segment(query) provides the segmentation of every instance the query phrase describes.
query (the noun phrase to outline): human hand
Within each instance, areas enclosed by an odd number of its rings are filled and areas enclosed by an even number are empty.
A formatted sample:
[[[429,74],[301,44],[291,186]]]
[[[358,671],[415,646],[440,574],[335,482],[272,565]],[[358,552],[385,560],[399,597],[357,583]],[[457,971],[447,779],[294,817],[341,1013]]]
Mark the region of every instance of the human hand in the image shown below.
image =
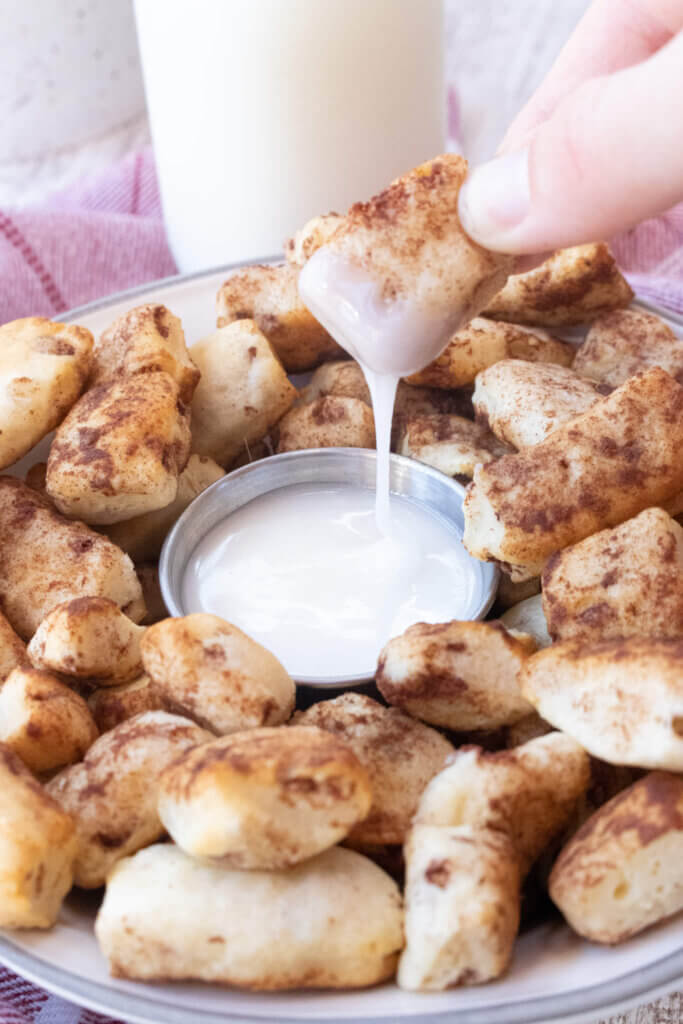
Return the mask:
[[[494,250],[527,255],[608,237],[683,200],[683,0],[594,0],[538,90],[511,125],[495,159],[473,170],[460,192],[460,216],[465,229],[476,242]]]

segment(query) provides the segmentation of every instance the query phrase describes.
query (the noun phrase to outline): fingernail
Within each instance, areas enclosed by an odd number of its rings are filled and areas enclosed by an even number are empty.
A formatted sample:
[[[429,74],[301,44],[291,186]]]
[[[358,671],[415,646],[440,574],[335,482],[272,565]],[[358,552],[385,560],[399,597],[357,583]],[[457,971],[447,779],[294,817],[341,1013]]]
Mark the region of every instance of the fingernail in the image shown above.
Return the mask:
[[[499,157],[472,170],[461,188],[459,196],[459,214],[464,229],[476,242],[489,248],[505,250],[506,242],[510,240],[516,228],[525,220],[531,209],[528,160],[528,149],[523,149]]]

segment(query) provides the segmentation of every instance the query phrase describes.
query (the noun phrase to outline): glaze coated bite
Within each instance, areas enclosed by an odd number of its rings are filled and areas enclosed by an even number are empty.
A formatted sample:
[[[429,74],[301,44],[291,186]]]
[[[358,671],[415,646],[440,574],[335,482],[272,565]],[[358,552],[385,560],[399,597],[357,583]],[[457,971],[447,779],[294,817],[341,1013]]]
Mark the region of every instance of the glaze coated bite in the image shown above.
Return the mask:
[[[380,654],[376,676],[377,687],[388,702],[429,723],[460,731],[492,729],[511,724],[529,714],[532,708],[522,695],[517,682],[517,673],[536,646],[531,636],[510,634],[499,622],[452,621],[438,624],[418,623],[387,643]]]
[[[319,702],[294,716],[293,723],[298,726],[316,726],[329,732],[351,749],[367,773],[372,788],[373,802],[367,818],[355,825],[346,842],[362,849],[403,843],[421,794],[430,779],[442,769],[453,750],[452,744],[439,733],[395,708],[389,708],[361,694],[349,692],[333,699]]]
[[[621,274],[606,243],[592,243],[559,250],[538,267],[523,274],[512,275],[505,286],[490,303],[485,311],[487,316],[520,324],[551,326],[561,326],[589,323],[601,314],[628,306],[635,295]]]
[[[450,476],[463,475],[471,477],[477,464],[485,464],[511,452],[510,447],[497,439],[486,426],[454,414],[431,414],[408,419],[401,432],[398,444],[398,452],[431,466]]]
[[[74,869],[74,883],[84,888],[97,888],[104,883],[112,866],[124,857],[156,841],[164,831],[157,812],[159,777],[164,768],[183,752],[212,738],[210,734],[189,720],[161,711],[149,711],[130,719],[100,737],[90,748],[83,761],[63,770],[48,783],[46,788],[51,797],[77,821],[78,846]]]
[[[540,444],[477,469],[464,501],[464,543],[469,552],[479,559],[499,561],[517,582],[538,575],[551,554],[604,528],[621,522],[683,491],[683,388],[663,370],[656,367],[634,377],[578,417],[554,431]]]
[[[294,705],[295,683],[275,656],[236,627],[217,616],[198,612],[181,618],[168,618],[148,628],[141,643],[143,665],[165,707],[188,717],[217,734],[225,734],[251,728],[280,725],[290,717]]]
[[[683,528],[660,508],[650,508],[616,527],[599,532],[551,556],[543,574],[543,608],[553,640],[582,639],[587,643],[629,636],[673,638],[683,636]]]
[[[142,980],[200,980],[255,990],[271,991],[304,988],[358,988],[376,984],[392,977],[403,941],[401,895],[394,881],[372,862],[353,851],[336,847],[286,871],[237,871],[196,861],[171,844],[156,845],[119,864],[108,879],[106,895],[95,924],[96,936],[113,976]]]
[[[145,608],[141,587],[130,559],[110,541],[79,522],[68,520],[57,513],[51,504],[37,492],[14,478],[0,476],[0,607],[21,638],[29,639],[52,609],[63,602],[86,596],[110,597],[135,623],[145,616]]]
[[[549,881],[549,894],[574,930],[591,941],[609,944],[619,943],[657,922],[683,909],[683,778],[664,772],[652,772],[601,806],[564,847],[553,868]]]
[[[189,409],[181,403],[176,382],[166,372],[151,372],[117,378],[91,388],[76,404],[58,429],[48,459],[46,482],[47,492],[60,512],[93,524],[111,524],[166,506],[176,498],[178,477],[187,463],[190,453]]]
[[[306,860],[341,841],[357,823],[366,817],[373,801],[370,780],[352,750],[333,734],[314,727],[294,726],[287,728],[256,729],[219,738],[182,756],[162,774],[158,807],[161,821],[175,842],[190,855],[239,869],[284,869]]]
[[[21,458],[42,438],[58,425],[84,389],[91,367],[93,339],[91,333],[85,328],[53,322],[43,317],[30,317],[10,322],[0,327],[0,469],[8,466]]]
[[[3,825],[0,835],[0,926],[4,928],[49,928],[55,923],[63,900],[72,886],[74,858],[78,847],[74,821],[35,779],[17,755],[0,742],[0,815]]]

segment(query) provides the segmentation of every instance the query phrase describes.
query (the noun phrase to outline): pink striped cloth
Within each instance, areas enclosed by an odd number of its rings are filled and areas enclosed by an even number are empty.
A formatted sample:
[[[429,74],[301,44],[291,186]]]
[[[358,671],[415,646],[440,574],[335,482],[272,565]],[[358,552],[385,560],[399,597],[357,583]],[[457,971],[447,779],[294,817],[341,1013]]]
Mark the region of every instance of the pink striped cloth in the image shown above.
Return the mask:
[[[165,237],[153,158],[149,148],[131,155],[96,180],[83,182],[55,196],[42,206],[13,212],[0,210],[0,323],[28,315],[54,315],[110,293],[175,273],[176,268]],[[611,241],[616,258],[639,296],[683,313],[683,204],[661,217],[645,223]],[[0,967],[0,1024],[112,1024],[111,1020],[77,1007],[32,985]]]
[[[109,293],[172,274],[176,268],[165,237],[153,158],[149,148],[131,155],[96,180],[83,182],[50,198],[44,205],[16,211],[0,210],[0,322],[28,315],[54,315]],[[661,217],[650,220],[612,240],[613,249],[619,264],[639,296],[683,313],[683,204]]]

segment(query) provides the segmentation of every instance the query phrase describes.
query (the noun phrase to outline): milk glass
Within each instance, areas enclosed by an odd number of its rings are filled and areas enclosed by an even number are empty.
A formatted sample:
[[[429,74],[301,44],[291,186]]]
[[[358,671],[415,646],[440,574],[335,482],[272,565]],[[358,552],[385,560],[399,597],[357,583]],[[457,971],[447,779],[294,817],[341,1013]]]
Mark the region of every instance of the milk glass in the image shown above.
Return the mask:
[[[136,16],[150,119],[165,218],[170,244],[179,268],[186,272],[281,252],[283,241],[312,216],[332,210],[344,211],[356,199],[369,197],[393,178],[444,149],[445,127],[442,44],[443,0],[136,0]]]

